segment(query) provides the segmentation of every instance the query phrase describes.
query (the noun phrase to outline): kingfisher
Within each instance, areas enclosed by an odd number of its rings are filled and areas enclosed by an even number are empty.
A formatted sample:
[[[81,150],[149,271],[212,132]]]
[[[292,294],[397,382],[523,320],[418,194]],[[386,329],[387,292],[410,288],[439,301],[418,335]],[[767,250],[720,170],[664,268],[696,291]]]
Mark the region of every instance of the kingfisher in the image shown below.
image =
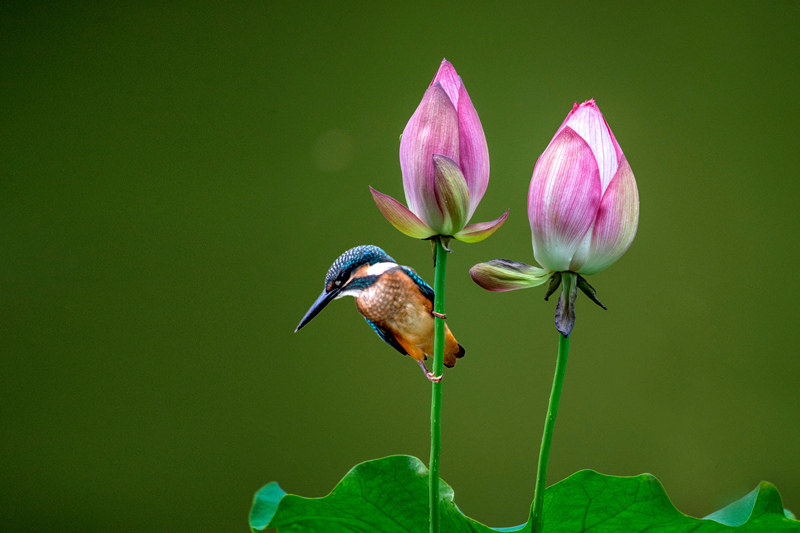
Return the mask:
[[[428,356],[433,356],[434,333],[434,317],[446,318],[433,311],[434,291],[412,268],[400,265],[380,248],[373,245],[361,245],[346,251],[334,261],[326,276],[324,289],[297,326],[295,333],[305,326],[331,301],[346,296],[355,296],[356,307],[380,338],[399,352],[416,360],[429,380],[437,383],[443,378],[429,372],[424,362]],[[456,340],[445,323],[444,365],[451,368],[465,354],[465,350]]]

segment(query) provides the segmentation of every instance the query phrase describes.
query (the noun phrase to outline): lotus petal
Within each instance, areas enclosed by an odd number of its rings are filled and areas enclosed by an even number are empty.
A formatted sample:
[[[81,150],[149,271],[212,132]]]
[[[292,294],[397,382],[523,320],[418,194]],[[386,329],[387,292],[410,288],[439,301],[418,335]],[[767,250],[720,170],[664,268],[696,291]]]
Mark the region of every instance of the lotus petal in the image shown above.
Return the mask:
[[[393,198],[377,191],[370,187],[370,191],[376,204],[384,216],[393,226],[406,235],[419,239],[426,239],[437,234],[432,230],[404,205]]]
[[[580,105],[576,103],[558,133],[566,127],[570,127],[588,143],[596,158],[600,172],[601,184],[601,194],[605,192],[606,188],[617,171],[618,163],[622,156],[622,152],[603,116],[592,98]]]
[[[469,202],[469,191],[463,175],[458,165],[450,158],[438,154],[433,156],[435,172],[435,188],[438,207],[443,219],[442,227],[431,228],[441,235],[452,235],[463,229],[467,221]]]
[[[638,191],[634,176],[626,158],[623,157],[617,172],[603,196],[591,234],[591,242],[587,257],[576,271],[585,275],[597,273],[605,269],[619,259],[628,249],[632,243],[638,227],[639,205]]]
[[[487,141],[478,115],[464,86],[462,84],[458,107],[459,133],[459,149],[460,153],[459,164],[465,177],[470,193],[469,219],[473,215],[488,186],[490,171],[490,162]]]
[[[498,229],[500,228],[507,219],[509,211],[507,210],[502,216],[492,221],[472,224],[468,225],[462,230],[454,235],[457,240],[468,243],[474,243],[482,241],[494,233]]]
[[[488,262],[477,264],[470,269],[470,275],[475,282],[485,289],[495,292],[504,292],[518,289],[534,287],[545,283],[553,274],[552,272],[533,266],[504,259],[495,259]]]
[[[447,94],[439,82],[435,82],[426,92],[420,104],[406,126],[401,139],[400,148],[400,160],[404,186],[408,208],[431,227],[439,227],[442,223],[442,215],[438,208],[435,190],[435,171],[432,155],[439,154],[457,161],[459,156],[458,139],[458,118],[456,110]]]
[[[462,86],[462,81],[456,70],[449,61],[443,59],[437,72],[430,85],[432,86],[438,82],[446,92],[454,107],[458,110],[460,90]]]
[[[470,205],[467,220],[471,218],[487,189],[489,178],[489,157],[488,148],[484,131],[477,113],[462,80],[454,68],[447,60],[443,60],[439,69],[432,83],[440,82],[455,108],[458,116],[459,142],[459,157],[456,161],[464,174],[470,193]]]
[[[528,196],[528,211],[532,234],[534,256],[539,264],[551,271],[568,271],[572,257],[594,221],[599,206],[601,191],[600,175],[596,160],[588,143],[569,127],[565,127],[552,141],[535,166]]]

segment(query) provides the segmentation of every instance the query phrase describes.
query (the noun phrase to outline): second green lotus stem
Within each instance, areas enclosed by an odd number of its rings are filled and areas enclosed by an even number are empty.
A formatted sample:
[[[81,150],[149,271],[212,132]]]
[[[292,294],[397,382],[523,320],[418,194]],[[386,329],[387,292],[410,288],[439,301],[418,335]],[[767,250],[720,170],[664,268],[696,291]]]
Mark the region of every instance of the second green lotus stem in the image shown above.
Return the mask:
[[[559,334],[559,344],[555,375],[550,397],[541,445],[538,465],[534,499],[531,510],[530,521],[532,525],[531,533],[541,533],[543,529],[543,504],[550,447],[562,389],[566,370],[569,347],[569,338]]]
[[[441,445],[441,418],[442,396],[442,382],[432,384],[431,419],[431,450],[429,466],[429,515],[430,533],[439,533],[439,469]],[[436,249],[435,256],[435,271],[434,290],[435,294],[434,311],[438,314],[445,315],[444,297],[445,293],[445,272],[447,253],[441,241],[438,238],[435,242]],[[445,320],[436,316],[434,334],[434,357],[432,371],[435,376],[442,376],[444,366]]]

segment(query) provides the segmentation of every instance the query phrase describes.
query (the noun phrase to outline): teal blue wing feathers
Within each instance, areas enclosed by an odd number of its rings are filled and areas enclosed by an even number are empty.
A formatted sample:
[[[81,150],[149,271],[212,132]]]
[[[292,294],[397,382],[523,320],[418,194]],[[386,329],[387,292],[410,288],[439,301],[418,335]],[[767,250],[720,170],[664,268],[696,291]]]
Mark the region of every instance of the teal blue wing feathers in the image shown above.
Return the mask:
[[[434,302],[434,291],[414,270],[409,267],[405,266],[401,266],[401,268],[405,274],[409,276],[419,289],[422,294],[433,304]]]

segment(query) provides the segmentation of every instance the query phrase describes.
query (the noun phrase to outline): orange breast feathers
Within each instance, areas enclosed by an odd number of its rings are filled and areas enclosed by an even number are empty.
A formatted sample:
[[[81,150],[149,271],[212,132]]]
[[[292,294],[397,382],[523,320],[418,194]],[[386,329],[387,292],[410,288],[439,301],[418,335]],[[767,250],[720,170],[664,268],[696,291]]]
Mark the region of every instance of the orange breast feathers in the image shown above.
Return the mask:
[[[411,357],[418,361],[424,361],[427,355],[433,357],[434,329],[434,318],[431,313],[433,305],[420,291],[416,284],[398,267],[389,270],[382,274],[376,283],[361,292],[356,299],[357,308],[362,315],[382,329],[393,334],[397,341]],[[444,363],[451,368],[465,352],[445,324],[445,340]]]

